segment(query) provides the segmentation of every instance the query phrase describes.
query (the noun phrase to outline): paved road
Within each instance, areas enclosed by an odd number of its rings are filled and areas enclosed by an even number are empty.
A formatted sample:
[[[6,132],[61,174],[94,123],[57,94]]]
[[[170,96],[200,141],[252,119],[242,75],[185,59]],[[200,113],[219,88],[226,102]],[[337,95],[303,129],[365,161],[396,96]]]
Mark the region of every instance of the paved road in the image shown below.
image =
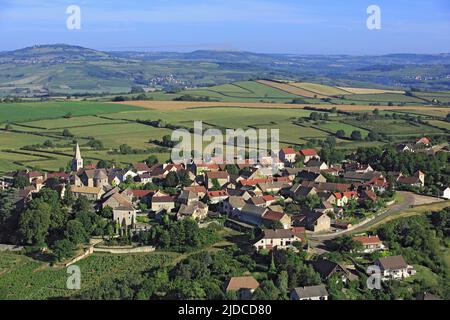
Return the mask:
[[[360,232],[376,224],[384,219],[390,215],[403,211],[409,208],[414,205],[418,204],[418,196],[413,193],[409,192],[398,191],[397,193],[401,194],[404,199],[402,203],[393,205],[388,209],[384,212],[377,216],[373,219],[353,229],[339,232],[319,235],[309,235],[308,238],[310,246],[319,254],[327,252],[325,242],[346,234]],[[440,201],[437,198],[434,202]]]

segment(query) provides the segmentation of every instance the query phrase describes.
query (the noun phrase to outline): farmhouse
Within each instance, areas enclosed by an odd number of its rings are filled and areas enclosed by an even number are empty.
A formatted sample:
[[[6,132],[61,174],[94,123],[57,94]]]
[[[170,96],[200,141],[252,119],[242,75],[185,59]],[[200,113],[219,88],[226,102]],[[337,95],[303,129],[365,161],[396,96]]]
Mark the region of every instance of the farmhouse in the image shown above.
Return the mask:
[[[279,155],[280,160],[286,163],[293,163],[296,161],[296,157],[299,153],[294,150],[295,149],[289,148],[284,148],[280,150]]]
[[[154,195],[151,200],[151,210],[155,212],[157,212],[160,210],[165,210],[168,212],[175,208],[175,198],[171,196],[167,195]]]
[[[103,188],[99,187],[86,187],[82,186],[82,187],[75,186],[71,186],[71,191],[74,196],[74,197],[79,198],[80,196],[84,196],[90,200],[95,201],[99,200],[104,193],[104,192]]]
[[[325,285],[315,285],[317,286],[312,286],[300,287],[294,288],[291,292],[290,299],[293,300],[328,300],[328,293],[326,289]]]
[[[397,256],[392,256],[380,258],[375,262],[375,265],[379,266],[381,270],[382,274],[383,280],[394,279],[401,279],[406,278],[416,273],[413,267],[407,264],[402,255]]]
[[[292,230],[288,229],[274,229],[276,230],[268,229],[263,230],[263,237],[254,244],[254,246],[258,251],[262,249],[269,250],[276,249],[280,249],[295,248],[293,245],[294,242],[301,242],[301,238],[298,237]]]
[[[259,283],[254,277],[250,276],[244,276],[240,277],[233,277],[229,280],[225,286],[225,291],[228,292],[235,291],[239,300],[251,300],[253,296],[254,291],[259,287]]]
[[[313,159],[320,160],[320,156],[318,155],[316,150],[314,149],[303,149],[301,150],[300,151],[300,156],[301,154],[304,158],[304,162],[305,164],[309,162],[309,161]]]
[[[189,217],[196,220],[202,220],[207,217],[208,211],[208,205],[202,202],[198,201],[195,201],[187,205],[183,204],[182,203],[177,214],[177,219],[180,220]]]
[[[353,240],[358,242],[362,244],[364,253],[370,253],[376,251],[383,250],[385,247],[381,241],[378,236],[372,236],[368,235],[370,236],[359,236],[353,237]]]
[[[212,171],[211,172],[207,172],[205,176],[205,180],[207,189],[211,189],[211,188],[215,187],[215,183],[217,183],[219,187],[223,187],[226,184],[230,182],[230,177],[227,171]]]

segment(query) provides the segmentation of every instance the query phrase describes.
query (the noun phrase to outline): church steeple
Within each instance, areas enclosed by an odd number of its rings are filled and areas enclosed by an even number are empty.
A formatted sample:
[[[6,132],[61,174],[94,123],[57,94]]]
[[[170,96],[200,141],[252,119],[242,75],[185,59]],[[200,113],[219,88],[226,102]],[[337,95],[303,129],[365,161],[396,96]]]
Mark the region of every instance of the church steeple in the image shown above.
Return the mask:
[[[83,163],[83,159],[82,159],[80,150],[78,142],[76,145],[74,157],[72,160],[71,169],[76,172],[80,169],[84,167]]]

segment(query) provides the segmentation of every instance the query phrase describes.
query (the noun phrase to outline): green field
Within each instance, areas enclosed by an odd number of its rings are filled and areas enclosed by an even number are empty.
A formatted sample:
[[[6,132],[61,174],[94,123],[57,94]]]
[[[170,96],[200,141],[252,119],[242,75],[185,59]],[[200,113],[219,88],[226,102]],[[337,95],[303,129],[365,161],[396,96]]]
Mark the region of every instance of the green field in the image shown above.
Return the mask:
[[[13,253],[0,252],[0,300],[38,300],[54,298],[61,298],[74,296],[80,294],[80,291],[67,289],[66,284],[68,275],[65,268],[51,267],[44,263],[32,259],[26,256]],[[152,253],[148,254],[118,255],[95,254],[75,264],[80,267],[81,275],[81,292],[97,287],[102,283],[109,280],[122,279],[128,276],[137,278],[143,272],[152,268],[170,264],[179,255],[170,253]]]
[[[94,102],[46,102],[44,103],[27,103],[5,104],[0,104],[0,123],[9,122],[38,120],[43,119],[59,118],[69,113],[75,116],[103,114],[125,111],[139,110],[139,108],[131,106],[123,106],[119,105]]]
[[[11,120],[12,124],[7,132],[0,127],[0,172],[26,168],[51,171],[66,167],[73,154],[74,139],[80,143],[85,161],[95,163],[101,160],[112,160],[123,166],[146,159],[149,154],[155,154],[161,162],[168,160],[170,156],[169,150],[162,150],[150,142],[171,134],[171,130],[138,123],[136,120],[163,120],[168,124],[186,127],[193,127],[195,121],[203,121],[204,128],[231,128],[278,129],[280,133],[280,145],[285,146],[303,146],[313,139],[322,140],[342,128],[348,138],[352,132],[359,129],[364,139],[371,130],[381,131],[400,141],[407,135],[443,134],[448,127],[448,123],[430,118],[424,117],[431,125],[415,125],[400,119],[380,118],[362,122],[354,118],[329,113],[329,121],[304,121],[298,124],[297,119],[302,118],[307,119],[312,111],[298,108],[289,108],[211,107],[202,108],[194,107],[187,109],[167,108],[146,109],[142,107],[89,101],[61,101],[56,102],[0,104],[0,124]],[[263,84],[251,80],[201,89],[229,99],[259,101],[259,98],[274,98],[286,101],[293,98],[291,94]],[[357,146],[378,145],[378,142],[338,140],[338,148],[353,148]],[[113,151],[122,144],[126,144],[141,151],[137,153],[123,155]],[[402,110],[396,111],[394,106],[392,110],[382,111],[382,115],[386,113],[409,113],[413,115],[426,115],[426,110]],[[93,150],[87,144],[92,137],[103,142],[104,150]],[[399,94],[354,94],[354,96],[403,96]],[[333,87],[309,84],[308,89],[325,90]],[[442,108],[442,113],[438,109],[434,115],[446,116],[448,108]],[[74,137],[63,136],[63,129],[68,129]],[[23,147],[41,145],[33,150],[25,150]],[[41,146],[50,141],[54,146],[45,148]],[[63,118],[69,112],[73,114],[71,118]],[[161,91],[152,94],[162,95]]]

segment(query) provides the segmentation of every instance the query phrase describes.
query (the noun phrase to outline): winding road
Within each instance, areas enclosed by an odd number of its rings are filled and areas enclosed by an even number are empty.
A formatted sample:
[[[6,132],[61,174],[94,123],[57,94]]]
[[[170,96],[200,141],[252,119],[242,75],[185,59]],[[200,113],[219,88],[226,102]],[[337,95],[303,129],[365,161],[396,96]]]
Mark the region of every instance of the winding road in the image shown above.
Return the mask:
[[[442,199],[431,197],[421,196],[411,192],[399,191],[397,193],[401,195],[404,199],[401,203],[395,204],[391,206],[382,213],[378,215],[374,218],[351,229],[332,233],[320,234],[309,234],[308,238],[311,249],[312,248],[319,254],[327,252],[325,242],[346,234],[356,233],[361,232],[374,225],[375,225],[389,216],[396,213],[401,212],[412,207],[416,205],[427,204],[443,201]]]

